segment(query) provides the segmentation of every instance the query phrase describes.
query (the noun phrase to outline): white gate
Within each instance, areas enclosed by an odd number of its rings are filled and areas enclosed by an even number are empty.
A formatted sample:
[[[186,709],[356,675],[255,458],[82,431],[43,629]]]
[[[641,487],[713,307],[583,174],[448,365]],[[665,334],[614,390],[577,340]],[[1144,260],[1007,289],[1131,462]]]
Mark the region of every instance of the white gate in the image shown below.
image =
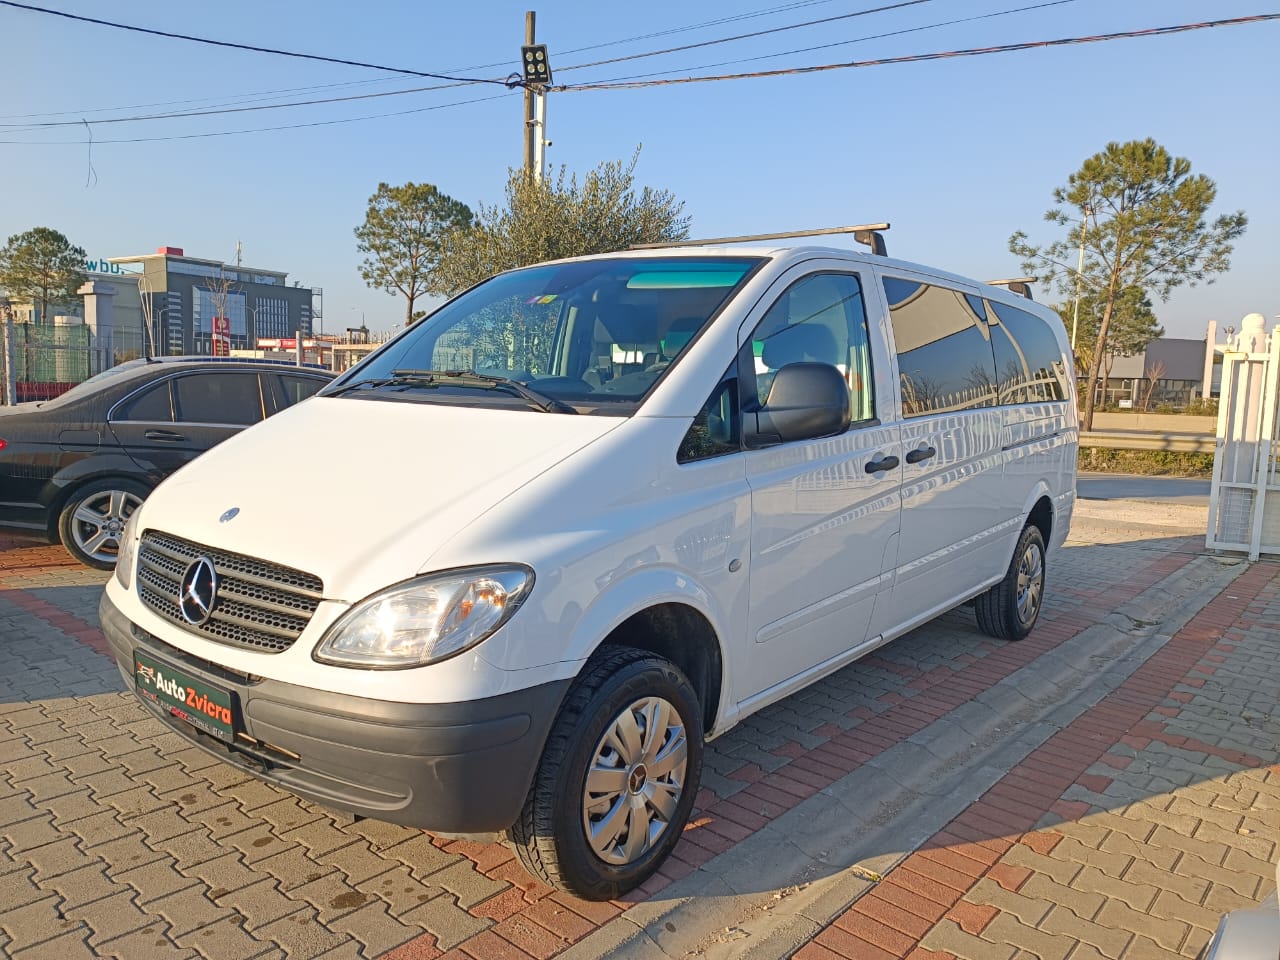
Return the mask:
[[[1206,547],[1247,552],[1250,561],[1258,559],[1261,554],[1280,554],[1280,472],[1276,458],[1280,447],[1277,435],[1277,382],[1280,375],[1280,333],[1270,337],[1265,352],[1227,352],[1223,357],[1215,455],[1210,498]],[[1249,342],[1242,337],[1242,346]]]

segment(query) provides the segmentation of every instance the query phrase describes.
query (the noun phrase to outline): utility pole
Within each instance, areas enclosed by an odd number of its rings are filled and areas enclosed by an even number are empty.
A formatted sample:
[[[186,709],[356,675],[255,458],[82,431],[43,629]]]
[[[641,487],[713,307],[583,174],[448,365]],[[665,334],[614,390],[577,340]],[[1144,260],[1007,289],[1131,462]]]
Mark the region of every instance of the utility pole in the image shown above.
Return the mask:
[[[1073,320],[1071,342],[1073,356],[1075,351],[1077,334],[1082,282],[1082,275],[1085,252],[1086,231],[1088,218],[1092,212],[1091,207],[1086,203],[1082,209],[1081,235],[1077,273],[1076,293],[1073,311]]]
[[[523,96],[524,110],[524,151],[523,168],[527,174],[533,172],[535,161],[536,143],[539,138],[539,132],[536,128],[535,103],[535,95],[533,89],[526,83]],[[535,45],[535,27],[536,15],[534,11],[527,11],[525,22],[525,47]]]
[[[547,89],[551,82],[551,73],[547,45],[533,43],[533,12],[528,12],[526,24],[527,34],[531,41],[521,47],[522,79],[525,90],[526,116],[526,139],[525,170],[536,181],[541,181],[544,167],[545,148],[549,142],[545,137],[546,99]]]

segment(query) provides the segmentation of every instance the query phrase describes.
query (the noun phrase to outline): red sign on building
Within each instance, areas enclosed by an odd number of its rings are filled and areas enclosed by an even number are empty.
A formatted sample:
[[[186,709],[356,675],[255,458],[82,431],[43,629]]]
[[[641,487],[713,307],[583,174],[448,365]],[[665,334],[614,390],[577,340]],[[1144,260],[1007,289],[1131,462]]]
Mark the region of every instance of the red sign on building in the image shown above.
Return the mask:
[[[212,351],[214,356],[230,356],[230,322],[228,317],[213,317]]]

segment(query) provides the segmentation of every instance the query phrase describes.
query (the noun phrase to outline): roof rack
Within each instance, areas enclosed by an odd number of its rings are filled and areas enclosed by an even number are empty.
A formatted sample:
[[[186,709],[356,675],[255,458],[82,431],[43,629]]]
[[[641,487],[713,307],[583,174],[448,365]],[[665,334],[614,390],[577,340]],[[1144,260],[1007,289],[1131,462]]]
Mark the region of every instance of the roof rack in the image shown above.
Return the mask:
[[[1037,277],[1022,277],[1018,278],[1001,279],[985,281],[990,285],[1005,287],[1011,291],[1030,300],[1034,300],[1030,285],[1036,281]]]
[[[628,249],[638,250],[741,243],[758,241],[844,234],[853,234],[855,241],[871,247],[874,254],[886,256],[886,247],[881,231],[886,231],[891,227],[888,222],[871,224],[845,226],[786,232],[726,237],[697,240],[683,240],[664,243],[634,244]]]

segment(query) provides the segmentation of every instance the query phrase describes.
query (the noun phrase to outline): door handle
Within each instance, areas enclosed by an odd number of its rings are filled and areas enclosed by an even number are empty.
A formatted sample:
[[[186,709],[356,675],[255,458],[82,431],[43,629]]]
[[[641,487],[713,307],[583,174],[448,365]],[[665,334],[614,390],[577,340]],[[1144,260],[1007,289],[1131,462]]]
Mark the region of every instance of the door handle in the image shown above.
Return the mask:
[[[923,449],[913,449],[906,454],[905,459],[908,464],[915,464],[923,462],[935,456],[937,452],[935,447],[930,446]]]
[[[871,474],[894,469],[899,465],[899,458],[893,455],[889,455],[867,462],[864,468],[866,473]]]
[[[146,439],[164,442],[181,442],[186,440],[185,436],[171,431],[151,429],[145,431],[144,435]]]

